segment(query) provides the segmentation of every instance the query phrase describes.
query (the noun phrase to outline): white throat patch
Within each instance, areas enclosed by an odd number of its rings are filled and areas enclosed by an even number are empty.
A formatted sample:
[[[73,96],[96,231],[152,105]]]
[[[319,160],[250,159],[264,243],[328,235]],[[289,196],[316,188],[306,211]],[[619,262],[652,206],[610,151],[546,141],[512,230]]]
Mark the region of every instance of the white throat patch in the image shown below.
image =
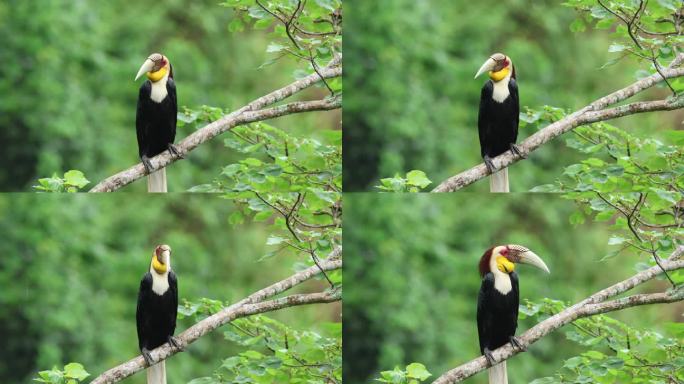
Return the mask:
[[[152,282],[152,288],[153,292],[160,296],[164,294],[169,288],[169,283],[168,278],[169,272],[171,269],[170,264],[171,263],[167,264],[167,269],[165,273],[161,274],[157,273],[151,265],[150,268],[150,273],[152,276],[153,281]]]
[[[502,294],[508,294],[512,289],[512,285],[511,280],[509,274],[500,271],[497,266],[496,259],[494,253],[490,259],[489,267],[494,276],[494,288]]]
[[[166,97],[168,93],[166,85],[168,80],[169,73],[167,72],[162,79],[156,82],[151,82],[151,92],[150,96],[153,101],[157,103],[161,103]]]
[[[509,87],[509,83],[512,75],[512,71],[508,71],[510,72],[501,80],[497,82],[492,81],[493,85],[493,91],[492,96],[493,100],[499,103],[503,103],[510,94]]]

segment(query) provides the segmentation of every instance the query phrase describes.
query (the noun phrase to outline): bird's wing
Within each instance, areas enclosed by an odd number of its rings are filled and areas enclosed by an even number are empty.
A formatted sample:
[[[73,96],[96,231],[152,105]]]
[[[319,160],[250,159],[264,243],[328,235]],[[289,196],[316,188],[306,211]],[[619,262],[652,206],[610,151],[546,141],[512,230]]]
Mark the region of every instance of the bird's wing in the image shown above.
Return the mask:
[[[152,277],[149,272],[144,275],[141,281],[138,296],[137,306],[136,313],[136,321],[139,344],[142,349],[141,330],[146,327],[148,319],[148,314],[145,309],[149,307],[144,304],[149,298],[150,293],[152,288]]]
[[[514,130],[515,132],[515,140],[517,140],[519,121],[519,111],[520,113],[519,99],[517,83],[515,79],[511,78],[508,85],[510,97],[512,98],[513,105],[513,109],[515,120]]]
[[[493,87],[493,83],[489,79],[482,88],[481,93],[479,112],[478,119],[478,127],[479,137],[481,149],[481,157],[487,152],[485,146],[488,141],[486,136],[489,129],[486,124],[486,119],[483,118],[488,115],[488,111],[487,110],[492,101]]]
[[[492,273],[487,273],[482,280],[481,286],[478,297],[477,318],[479,340],[481,353],[483,352],[484,348],[488,343],[490,335],[486,331],[486,323],[491,322],[484,307],[484,303],[490,299],[494,288],[494,277]],[[491,329],[490,325],[489,329]]]
[[[147,141],[147,133],[149,129],[149,125],[148,116],[143,112],[150,101],[151,87],[149,79],[142,84],[139,90],[139,96],[137,105],[136,120],[136,130],[140,157],[147,152],[147,148],[149,144]]]
[[[167,93],[170,98],[171,104],[172,113],[170,117],[171,121],[169,123],[171,127],[172,131],[172,135],[171,139],[172,143],[175,139],[177,120],[177,98],[175,82],[172,77],[167,80]]]
[[[512,272],[509,275],[510,277],[512,288],[514,304],[513,302],[512,306],[514,309],[514,316],[513,318],[515,326],[514,331],[517,327],[517,323],[519,307],[519,284],[518,277],[516,272]]]
[[[168,276],[170,292],[171,292],[172,308],[171,314],[172,318],[169,319],[172,325],[171,332],[171,336],[175,332],[178,304],[178,294],[177,279],[175,273],[172,271],[170,271]]]

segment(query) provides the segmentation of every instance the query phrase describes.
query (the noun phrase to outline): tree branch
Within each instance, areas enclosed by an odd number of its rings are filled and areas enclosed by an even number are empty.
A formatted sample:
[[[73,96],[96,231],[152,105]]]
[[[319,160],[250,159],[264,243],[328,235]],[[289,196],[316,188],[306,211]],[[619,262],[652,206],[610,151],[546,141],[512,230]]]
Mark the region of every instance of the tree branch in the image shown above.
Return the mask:
[[[610,301],[604,301],[608,298],[616,296],[661,274],[665,271],[684,269],[684,260],[680,258],[684,253],[684,246],[679,246],[668,258],[662,262],[662,268],[656,265],[614,285],[597,292],[578,303],[537,324],[524,333],[518,338],[524,346],[528,346],[555,330],[578,319],[595,315],[619,310],[635,306],[659,303],[667,303],[684,300],[684,290],[680,289],[666,292],[650,294],[639,294]],[[445,373],[435,380],[432,384],[447,384],[459,382],[488,368],[485,356],[480,356],[464,364]],[[520,352],[509,343],[491,353],[497,363],[506,360]]]
[[[671,98],[664,100],[637,102],[608,109],[604,109],[609,106],[625,100],[644,90],[649,88],[664,80],[660,73],[655,73],[632,84],[622,89],[596,100],[589,105],[549,125],[535,133],[518,145],[521,152],[525,156],[560,135],[582,125],[598,122],[638,113],[678,109],[684,107],[684,97]],[[439,184],[432,192],[450,192],[458,190],[486,177],[489,173],[485,165],[482,163],[457,175],[451,177]],[[684,68],[677,68],[684,60],[684,54],[680,54],[667,68],[661,71],[665,78],[673,78],[684,76]],[[508,151],[492,160],[497,169],[504,168],[522,159],[518,156]]]
[[[341,253],[341,248],[337,248],[330,254],[328,258],[320,263],[321,269],[317,266],[312,266],[268,287],[255,292],[246,298],[225,308],[219,312],[198,322],[183,332],[176,338],[183,349],[198,339],[219,327],[239,318],[295,306],[318,303],[327,303],[341,300],[341,290],[337,289],[325,292],[306,294],[297,294],[267,301],[264,300],[283,292],[321,273],[321,270],[329,271],[342,268],[342,261],[338,258]],[[98,384],[115,383],[147,368],[142,355],[138,356],[103,373],[92,381],[91,384]],[[167,343],[151,351],[152,360],[156,363],[180,352]]]
[[[296,113],[336,109],[341,107],[342,100],[340,96],[314,101],[295,102],[266,109],[263,108],[283,100],[317,83],[323,78],[332,78],[342,76],[341,57],[337,57],[329,65],[315,73],[307,76],[284,87],[259,98],[214,122],[210,123],[186,137],[177,146],[181,154],[185,155],[196,148],[201,144],[235,127],[240,125]],[[139,163],[102,181],[92,188],[89,192],[111,192],[131,183],[146,175],[143,163]],[[155,157],[150,159],[154,170],[161,169],[180,159],[166,151]]]

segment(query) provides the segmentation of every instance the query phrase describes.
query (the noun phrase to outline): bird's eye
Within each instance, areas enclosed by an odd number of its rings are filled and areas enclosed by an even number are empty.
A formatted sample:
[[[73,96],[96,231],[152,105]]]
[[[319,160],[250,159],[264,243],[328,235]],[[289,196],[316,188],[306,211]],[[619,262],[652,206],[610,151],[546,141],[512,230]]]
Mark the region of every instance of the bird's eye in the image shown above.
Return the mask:
[[[500,251],[500,255],[505,257],[506,256],[508,255],[508,250],[509,249],[505,248]]]

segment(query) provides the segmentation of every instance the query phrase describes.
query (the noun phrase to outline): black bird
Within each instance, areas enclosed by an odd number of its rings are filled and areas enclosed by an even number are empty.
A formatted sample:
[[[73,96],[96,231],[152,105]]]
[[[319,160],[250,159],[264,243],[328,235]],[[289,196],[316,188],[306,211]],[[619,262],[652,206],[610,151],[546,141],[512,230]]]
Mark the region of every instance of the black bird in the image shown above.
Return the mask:
[[[519,302],[519,295],[518,276],[514,271],[516,263],[523,263],[532,265],[549,273],[549,269],[539,257],[527,248],[519,245],[506,245],[493,247],[487,250],[481,258],[479,264],[479,270],[482,280],[478,298],[477,315],[477,320],[480,350],[491,366],[489,370],[489,384],[507,384],[506,361],[496,364],[491,352],[509,342],[519,349],[525,350],[515,336],[517,325]]]
[[[491,159],[504,153],[509,149],[519,156],[524,157],[515,144],[517,139],[519,120],[519,101],[515,70],[510,58],[502,53],[495,53],[481,66],[474,78],[487,71],[490,78],[482,88],[478,121],[478,128],[481,151],[481,155],[491,175],[490,181],[493,191],[508,191],[508,179],[507,168],[497,173]],[[505,186],[495,190],[495,186],[503,186],[505,181]]]
[[[160,245],[155,248],[148,273],[145,274],[140,284],[137,307],[136,317],[139,348],[145,360],[149,367],[147,371],[147,384],[166,384],[165,360],[153,365],[150,351],[168,342],[176,348],[181,349],[178,343],[173,336],[176,325],[178,298],[177,280],[170,263],[171,249],[168,245]]]
[[[140,86],[136,117],[136,126],[139,156],[148,174],[148,190],[158,192],[166,192],[166,178],[165,169],[161,169],[155,172],[149,159],[168,149],[174,156],[183,157],[173,143],[175,139],[177,118],[177,100],[175,83],[173,77],[173,69],[167,57],[159,53],[154,53],[147,58],[136,75],[135,81],[145,73],[148,79]]]

